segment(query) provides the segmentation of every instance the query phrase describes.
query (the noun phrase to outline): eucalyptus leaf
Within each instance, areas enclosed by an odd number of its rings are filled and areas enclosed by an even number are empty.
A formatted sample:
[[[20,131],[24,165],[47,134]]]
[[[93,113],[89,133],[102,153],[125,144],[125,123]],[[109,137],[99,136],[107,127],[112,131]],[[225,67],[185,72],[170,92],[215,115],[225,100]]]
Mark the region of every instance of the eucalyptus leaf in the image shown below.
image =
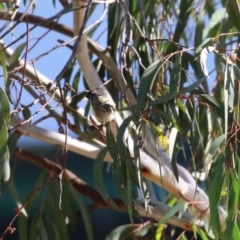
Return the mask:
[[[221,154],[217,159],[212,166],[210,173],[209,195],[210,209],[211,216],[210,221],[211,226],[212,226],[215,237],[219,236],[221,232],[221,227],[219,218],[218,207],[217,207],[219,203],[222,188],[225,177],[223,169],[223,164],[225,159],[223,154]]]
[[[137,100],[137,105],[136,112],[137,110],[137,115],[139,115],[141,110],[143,107],[145,103],[147,98],[147,94],[151,91],[152,86],[159,71],[163,63],[161,59],[159,59],[153,63],[147,68],[142,77],[140,82]]]
[[[10,66],[9,64],[9,70],[12,70],[19,65],[19,60],[20,56],[26,45],[26,42],[25,42],[21,44],[15,49],[15,50],[13,54],[12,54],[9,62]]]
[[[127,239],[125,240],[130,239],[128,240],[132,239],[132,232],[134,231],[135,227],[132,225],[124,225],[120,226],[109,233],[105,240],[116,240]],[[128,236],[131,236],[131,238],[128,238]]]
[[[94,164],[93,171],[93,176],[95,185],[98,190],[100,194],[107,203],[115,209],[118,210],[119,208],[111,198],[108,193],[106,189],[106,185],[104,183],[102,171],[103,171],[103,164],[106,153],[107,155],[108,149],[109,148],[103,148],[99,153],[96,160]]]
[[[8,98],[6,94],[2,88],[0,86],[0,117],[4,119],[6,126],[8,126],[10,121],[10,106]]]
[[[205,48],[201,51],[200,58],[200,62],[202,69],[203,72],[206,77],[209,75],[207,67],[207,63],[206,60],[209,53],[213,52],[216,48],[211,46]]]
[[[213,155],[214,155],[214,154],[222,143],[223,143],[226,137],[225,134],[220,135],[217,139],[213,140],[215,141],[211,144],[210,150],[209,148],[209,153]]]
[[[182,203],[180,202],[175,205],[176,206],[171,207],[169,211],[165,214],[163,218],[159,220],[158,224],[162,224],[166,222],[167,220],[173,216],[178,212],[181,212],[183,208],[184,210],[186,205],[184,204],[186,203]]]
[[[6,61],[4,55],[2,51],[2,49],[0,49],[0,63],[2,66],[3,73],[5,85],[7,85],[7,72]]]
[[[116,139],[118,146],[118,152],[120,153],[124,151],[125,146],[125,142],[127,137],[128,131],[128,127],[132,120],[133,120],[133,116],[130,116],[125,119],[124,120],[120,127],[119,127]],[[126,134],[126,137],[125,136]]]

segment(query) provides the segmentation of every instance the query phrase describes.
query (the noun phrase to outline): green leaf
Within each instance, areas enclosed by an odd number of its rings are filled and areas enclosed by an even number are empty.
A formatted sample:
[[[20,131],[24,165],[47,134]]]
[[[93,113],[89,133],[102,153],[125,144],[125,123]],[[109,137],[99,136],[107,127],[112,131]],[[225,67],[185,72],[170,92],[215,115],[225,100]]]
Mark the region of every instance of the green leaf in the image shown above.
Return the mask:
[[[224,121],[225,119],[224,130],[225,136],[227,136],[228,132],[228,125],[230,124],[229,119],[229,111],[232,111],[234,102],[234,88],[235,90],[234,83],[234,78],[233,69],[231,65],[227,63],[225,71],[224,82]],[[225,141],[227,141],[227,138],[225,138]]]
[[[238,204],[239,196],[240,191],[237,179],[235,177],[234,173],[230,172],[229,176],[228,195],[227,193],[228,201],[228,215],[227,219],[234,220],[236,216]]]
[[[118,152],[120,153],[124,152],[125,146],[126,148],[125,144],[125,140],[124,138],[125,132],[126,134],[128,130],[127,129],[133,118],[133,116],[130,116],[125,119],[124,120],[118,130],[117,137],[116,137],[118,148]]]
[[[148,104],[148,105],[152,106],[150,105],[155,105],[165,103],[172,100],[176,98],[179,93],[170,93],[168,94],[167,94],[163,96],[162,96],[154,101],[150,101]]]
[[[20,240],[24,240],[28,239],[28,217],[24,216],[25,215],[20,215],[18,218],[18,226],[19,238]]]
[[[213,229],[214,235],[218,238],[220,231],[221,233],[221,228],[218,211],[218,206],[223,184],[225,177],[224,171],[223,170],[223,166],[225,159],[224,155],[222,154],[220,155],[219,155],[217,159],[212,165],[212,166],[209,179],[210,179],[209,189],[210,215],[211,213],[210,223]]]
[[[203,230],[199,227],[194,224],[193,227],[194,231],[196,231],[198,233],[202,240],[208,240],[208,238]]]
[[[9,135],[7,144],[9,149],[9,153],[11,154],[15,148],[19,139],[21,136],[21,134],[17,131],[14,132]]]
[[[217,139],[213,140],[215,141],[211,144],[210,150],[209,148],[209,153],[212,155],[214,155],[217,150],[221,144],[222,144],[225,139],[226,135],[225,137],[225,134],[220,135]]]
[[[6,94],[2,88],[0,86],[0,114],[1,118],[3,118],[5,122],[6,126],[8,126],[10,122],[10,106],[8,98]]]
[[[235,221],[233,229],[233,239],[236,240],[240,239],[240,233],[238,225],[237,225]]]
[[[124,239],[128,240],[132,239],[132,234],[135,229],[134,225],[129,225],[129,224],[127,225],[123,225],[115,229],[109,233],[105,240],[119,240]]]
[[[203,49],[207,47],[212,45],[213,41],[213,38],[206,38],[208,39],[204,40],[204,42],[199,46],[198,47],[196,50],[196,55],[195,60],[199,58],[197,57],[199,57],[202,50]]]
[[[235,220],[233,219],[228,219],[226,222],[226,228],[222,235],[222,239],[234,239],[232,238],[233,236],[233,231],[235,223]],[[237,239],[239,239],[238,237]]]
[[[170,209],[158,223],[158,224],[162,224],[164,223],[178,212],[182,212],[183,209],[186,209],[186,203],[179,202],[174,206],[170,208]]]
[[[106,139],[108,150],[111,155],[113,159],[115,159],[118,153],[117,145],[115,141],[115,137],[114,137],[111,129],[111,125],[109,123],[107,126]]]
[[[30,235],[29,239],[34,239],[32,240],[39,239],[41,225],[40,224],[40,211],[37,211],[34,216],[32,222],[31,220]]]
[[[7,85],[7,70],[6,63],[4,55],[2,51],[2,49],[0,49],[0,61],[2,66],[4,79],[5,85]]]
[[[4,120],[0,115],[0,187],[1,185],[1,180],[4,174],[7,174],[3,172],[5,171],[4,168],[5,163],[6,161],[8,148],[7,150],[7,128]]]
[[[192,84],[188,86],[181,89],[180,92],[180,93],[184,93],[189,92],[189,93],[196,89],[199,85],[200,87],[200,84],[202,84],[214,70],[212,70],[209,74],[208,76],[205,76],[201,78]]]
[[[204,22],[205,18],[205,13],[206,13],[204,8],[203,7],[200,11],[196,24],[196,27],[194,39],[194,46],[200,46],[201,43],[202,45],[203,34],[204,24],[205,26]]]
[[[2,10],[6,10],[6,9],[3,3],[1,1],[0,4],[0,9]]]
[[[64,208],[60,209],[59,206],[59,201],[60,194],[59,183],[56,181],[53,182],[51,182],[51,184],[49,186],[50,193],[46,204],[48,204],[51,209],[52,210],[47,210],[47,211],[46,215],[50,211],[52,215],[52,218],[55,224],[55,229],[56,239],[69,240],[68,227],[66,223],[66,215],[65,210]],[[47,225],[46,223],[45,226]]]
[[[93,170],[93,177],[96,188],[104,200],[111,206],[115,209],[117,210],[119,209],[118,207],[108,194],[104,183],[102,171],[103,171],[103,165],[105,156],[108,152],[108,148],[103,148],[99,153],[94,163]]]
[[[137,115],[139,115],[141,110],[143,107],[146,101],[147,97],[147,95],[151,89],[153,84],[160,69],[163,63],[161,59],[159,59],[153,63],[147,68],[142,77],[139,86],[139,88],[137,100],[137,105],[136,112],[137,110]]]
[[[133,215],[133,206],[132,199],[133,201],[132,188],[132,184],[131,177],[128,169],[127,174],[127,182],[126,186],[127,202],[127,206],[130,219],[130,221],[133,225],[134,224]],[[127,162],[127,167],[128,165],[128,160]]]
[[[68,221],[68,229],[71,233],[72,232],[76,229],[77,220],[78,216],[77,217],[76,212],[77,206],[75,198],[79,198],[79,193],[74,187],[74,182],[72,182],[66,177],[64,177],[63,184],[63,191],[62,206],[62,210],[63,208]]]
[[[9,68],[10,72],[12,70],[19,65],[19,60],[20,56],[26,45],[26,42],[25,42],[21,44],[15,49],[15,50],[11,56],[10,59],[9,64],[10,64]]]
[[[199,99],[205,103],[207,103],[211,108],[211,109],[217,116],[218,117],[222,118],[223,121],[224,119],[224,107],[223,103],[219,102],[217,99],[212,96],[205,94],[199,94],[201,95],[196,94],[199,98]]]
[[[233,26],[237,29],[238,33],[240,31],[239,12],[239,1],[235,0],[230,0],[232,1],[226,1],[226,7],[225,12],[226,10],[228,14],[225,13],[224,16],[229,19],[226,20],[229,21],[231,24],[233,28]]]
[[[21,104],[21,106],[23,109],[22,113],[25,120],[28,120],[31,116],[31,112],[28,107],[27,109],[25,106],[26,105]]]
[[[88,240],[93,240],[94,238],[93,231],[94,233],[91,221],[88,210],[87,211],[86,203],[85,205],[83,197],[79,194],[74,193],[76,191],[71,188],[69,189],[72,191],[78,204],[80,206],[81,214],[83,218],[84,223],[87,234]]]
[[[10,180],[7,185],[10,192],[18,208],[22,207],[23,204],[22,203],[19,196],[18,192],[18,188],[16,186],[13,178],[11,178],[11,182]],[[21,212],[21,214],[25,216],[26,218],[27,214],[24,208],[23,208]]]
[[[181,55],[178,55],[178,56],[174,64],[173,68],[171,72],[170,82],[169,91],[171,93],[179,92],[179,90],[181,82]]]
[[[114,161],[111,167],[113,179],[115,186],[120,197],[122,199],[126,206],[127,206],[129,202],[128,195],[126,191],[127,179],[128,176],[127,171],[126,161],[127,159],[122,158],[118,155],[114,160]]]
[[[214,13],[213,13],[209,22],[209,24],[204,30],[204,38],[210,35],[211,36],[213,35],[211,34],[210,34],[212,30],[215,27],[225,19],[229,18],[228,17],[228,16],[227,12],[225,8],[218,8],[220,9],[216,9]]]

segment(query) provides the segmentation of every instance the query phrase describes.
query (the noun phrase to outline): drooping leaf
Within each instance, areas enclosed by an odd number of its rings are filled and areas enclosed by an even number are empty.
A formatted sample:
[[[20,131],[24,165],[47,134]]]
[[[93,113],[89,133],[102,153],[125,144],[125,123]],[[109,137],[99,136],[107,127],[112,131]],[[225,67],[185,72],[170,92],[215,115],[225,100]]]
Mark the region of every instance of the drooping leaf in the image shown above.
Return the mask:
[[[15,148],[19,139],[21,136],[22,135],[18,132],[16,131],[14,132],[9,135],[7,144],[9,149],[9,153],[11,154]]]
[[[229,111],[232,111],[233,107],[234,97],[234,78],[233,74],[232,67],[231,65],[227,64],[225,69],[224,84],[224,123],[224,131],[226,137],[227,135],[228,131],[229,119]],[[227,141],[227,136],[225,139],[225,141]]]
[[[28,239],[28,217],[27,217],[23,215],[22,215],[18,217],[18,224],[19,238],[20,240],[24,240]]]
[[[108,148],[103,148],[99,153],[96,160],[94,164],[93,171],[93,177],[95,185],[101,195],[106,202],[115,209],[118,209],[118,207],[113,200],[112,200],[107,191],[104,183],[102,171],[103,171],[103,162],[106,155],[108,151]]]
[[[9,181],[7,185],[10,192],[18,208],[21,208],[23,204],[23,203],[20,199],[19,195],[18,190],[15,183],[13,178],[12,177],[11,181]],[[25,208],[22,208],[21,213],[23,216],[27,216],[27,212],[26,212]]]
[[[0,49],[0,60],[3,71],[3,73],[5,85],[7,85],[7,70],[6,63],[4,55],[2,51],[2,49]]]
[[[38,239],[40,236],[40,229],[42,226],[41,227],[40,215],[40,211],[37,211],[34,216],[32,222],[31,220],[30,234],[29,238],[32,239]]]
[[[210,222],[211,226],[212,226],[215,237],[219,236],[221,232],[221,228],[218,210],[218,206],[221,194],[221,192],[223,184],[225,177],[224,173],[223,166],[225,159],[224,155],[222,153],[221,156],[220,154],[214,163],[213,164],[210,173],[209,195],[210,211],[211,215]]]
[[[159,59],[153,63],[147,68],[142,77],[139,86],[139,88],[137,100],[137,107],[136,112],[137,110],[137,115],[139,115],[141,110],[143,107],[146,101],[147,97],[147,95],[150,91],[157,75],[163,63],[161,59]]]
[[[179,92],[180,87],[181,83],[181,55],[178,55],[173,67],[171,74],[170,81],[169,91],[170,93],[174,93]]]
[[[212,52],[217,48],[210,46],[208,47],[203,49],[200,54],[200,61],[201,67],[203,72],[206,77],[209,75],[207,66],[207,62],[206,62],[208,54]]]
[[[10,107],[8,98],[6,94],[2,88],[0,86],[0,117],[4,119],[6,126],[8,126],[10,121]]]
[[[15,49],[15,50],[11,56],[9,63],[10,65],[9,64],[9,69],[10,71],[14,69],[14,68],[18,66],[20,56],[26,45],[26,42],[25,42],[21,44]]]
[[[86,203],[84,203],[84,200],[82,196],[78,194],[76,194],[76,191],[71,188],[69,189],[75,197],[75,199],[80,207],[81,215],[83,218],[86,231],[87,235],[87,236],[89,240],[94,239],[94,231],[89,214],[86,207]]]
[[[7,151],[8,153],[7,142],[7,138],[8,136],[7,131],[7,127],[5,123],[5,121],[0,115],[0,184],[2,179],[2,178],[4,174],[4,166],[7,160],[8,156]]]
[[[32,115],[30,109],[25,107],[22,103],[21,106],[23,108],[24,108],[22,112],[23,116],[25,120],[29,119]]]
[[[125,138],[129,137],[127,136],[128,132],[128,129],[127,129],[133,118],[134,117],[130,116],[125,119],[124,120],[120,127],[119,127],[116,140],[117,140],[119,154],[120,153],[123,151],[124,151],[125,145]]]
[[[209,24],[204,30],[204,37],[210,37],[216,35],[216,32],[215,35],[212,31],[215,27],[219,25],[219,22],[220,24],[222,20],[223,22],[223,20],[228,18],[228,15],[225,8],[218,8],[220,9],[216,9],[214,13],[213,13],[209,22]]]
[[[223,142],[224,141],[226,136],[224,135],[226,134],[223,134],[221,135],[216,139],[214,141],[211,145],[210,150],[209,148],[209,153],[213,155],[214,155],[214,154],[217,150],[219,147]]]
[[[166,222],[166,221],[177,213],[183,211],[181,210],[186,209],[186,203],[182,203],[180,202],[178,203],[174,206],[170,208],[170,209],[158,223],[158,224],[162,224]]]
[[[134,231],[135,227],[132,225],[123,225],[119,227],[110,232],[106,238],[106,240],[114,240],[127,239],[131,240],[127,237],[130,236],[132,240],[132,232]]]

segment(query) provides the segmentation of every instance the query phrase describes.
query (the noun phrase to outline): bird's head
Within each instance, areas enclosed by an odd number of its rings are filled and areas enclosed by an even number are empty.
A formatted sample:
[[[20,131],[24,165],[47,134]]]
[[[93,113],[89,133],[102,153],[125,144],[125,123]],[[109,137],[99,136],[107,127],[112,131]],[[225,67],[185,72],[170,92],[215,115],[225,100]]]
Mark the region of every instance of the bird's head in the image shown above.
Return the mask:
[[[85,97],[89,99],[90,100],[92,100],[94,96],[95,97],[97,95],[94,91],[90,90],[91,91],[86,92]]]

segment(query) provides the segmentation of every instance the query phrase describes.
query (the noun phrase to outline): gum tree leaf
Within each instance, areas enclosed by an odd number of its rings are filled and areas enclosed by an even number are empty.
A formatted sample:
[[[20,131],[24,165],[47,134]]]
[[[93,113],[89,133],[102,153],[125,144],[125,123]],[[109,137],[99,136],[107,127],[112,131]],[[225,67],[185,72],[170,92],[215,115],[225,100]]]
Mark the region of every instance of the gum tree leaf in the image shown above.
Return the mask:
[[[225,138],[225,134],[220,135],[217,139],[213,140],[215,141],[211,144],[210,150],[209,148],[209,153],[213,155],[214,155],[214,154],[217,150],[220,145],[224,142]]]
[[[115,209],[118,210],[118,207],[113,200],[112,200],[107,191],[104,183],[102,171],[103,171],[103,166],[105,155],[107,154],[108,150],[108,148],[103,148],[99,153],[94,163],[93,172],[93,177],[96,188],[104,200],[109,204]]]
[[[5,58],[3,53],[1,49],[0,50],[0,61],[2,66],[4,79],[5,85],[7,85],[7,70]]]
[[[0,86],[0,116],[4,119],[6,126],[8,126],[10,121],[10,107],[8,98],[6,94],[2,88]]]
[[[19,58],[26,45],[26,42],[25,42],[21,44],[14,50],[14,52],[11,56],[9,63],[10,64],[9,69],[10,71],[14,69],[14,68],[18,66],[19,62]]]
[[[143,107],[146,101],[147,97],[147,95],[151,89],[157,75],[163,63],[161,59],[159,59],[153,63],[147,68],[142,77],[140,82],[138,95],[137,100],[137,115],[139,115],[141,110]]]

